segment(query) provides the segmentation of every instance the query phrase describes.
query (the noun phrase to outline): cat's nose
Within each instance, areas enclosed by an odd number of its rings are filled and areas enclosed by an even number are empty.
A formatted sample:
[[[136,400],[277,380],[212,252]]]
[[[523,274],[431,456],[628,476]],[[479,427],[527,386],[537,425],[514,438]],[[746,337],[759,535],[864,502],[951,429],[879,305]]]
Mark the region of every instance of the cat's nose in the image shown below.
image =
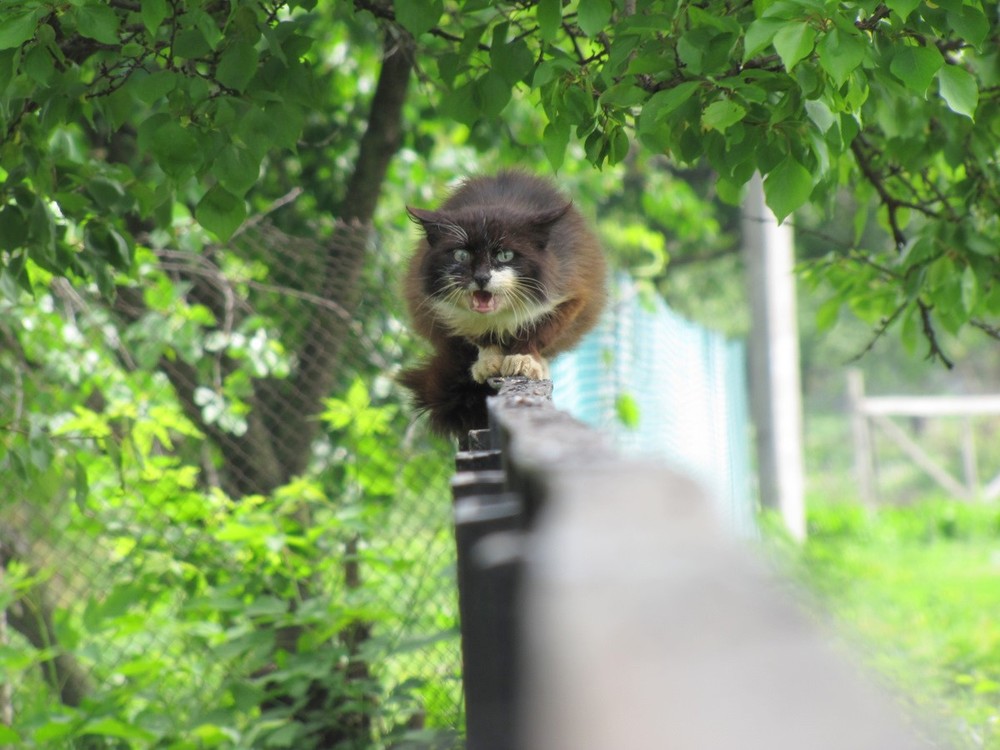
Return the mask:
[[[488,272],[478,272],[473,275],[474,281],[480,289],[485,289],[489,283],[491,276]]]

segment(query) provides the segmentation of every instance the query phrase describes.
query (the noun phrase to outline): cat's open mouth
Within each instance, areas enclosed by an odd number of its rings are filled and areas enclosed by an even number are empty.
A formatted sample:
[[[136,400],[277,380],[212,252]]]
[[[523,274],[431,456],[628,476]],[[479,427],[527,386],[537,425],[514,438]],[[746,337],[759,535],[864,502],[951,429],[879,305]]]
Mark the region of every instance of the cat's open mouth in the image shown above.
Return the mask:
[[[485,291],[472,291],[470,303],[472,310],[478,313],[485,314],[495,312],[498,307],[498,300],[492,293]]]

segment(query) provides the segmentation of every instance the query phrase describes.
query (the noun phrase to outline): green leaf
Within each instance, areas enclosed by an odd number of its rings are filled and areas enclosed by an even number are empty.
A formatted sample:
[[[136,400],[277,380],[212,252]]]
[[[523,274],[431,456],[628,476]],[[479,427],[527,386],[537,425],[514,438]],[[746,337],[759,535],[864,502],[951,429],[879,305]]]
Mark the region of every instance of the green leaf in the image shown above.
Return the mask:
[[[78,460],[75,463],[74,478],[74,501],[77,506],[82,509],[85,507],[89,493],[89,485],[87,471],[85,466]]]
[[[595,101],[590,91],[579,85],[571,85],[566,90],[564,96],[564,105],[566,114],[571,120],[573,124],[579,125],[584,123],[592,118],[595,110]]]
[[[243,196],[257,182],[260,172],[260,160],[250,150],[233,143],[229,143],[221,150],[212,168],[213,173],[222,185],[234,195]]]
[[[17,50],[13,49],[0,49],[0,94],[2,94],[7,88],[14,76],[18,54]],[[0,30],[0,34],[4,33]]]
[[[768,174],[764,181],[765,201],[777,218],[781,222],[809,199],[813,185],[812,174],[790,154]]]
[[[54,219],[44,201],[37,200],[30,210],[28,219],[29,239],[29,245],[32,259],[41,266],[56,273],[60,273],[65,270],[57,257],[55,241],[55,224]]]
[[[168,12],[167,0],[143,0],[141,3],[141,17],[144,25],[151,36],[155,36],[155,33],[167,16]]]
[[[48,50],[38,45],[30,47],[22,62],[22,68],[28,75],[32,79],[43,87],[48,88],[55,70],[54,60]]]
[[[561,119],[556,122],[551,122],[547,124],[543,133],[543,148],[550,165],[554,171],[558,171],[563,162],[570,135],[570,126],[565,120]]]
[[[628,155],[630,143],[628,136],[624,128],[619,126],[611,130],[607,135],[608,144],[607,159],[610,167],[622,161]]]
[[[127,194],[121,183],[105,177],[99,176],[88,180],[85,187],[86,191],[93,199],[98,206],[105,211],[114,212],[125,210],[131,205],[132,200]]]
[[[702,84],[697,81],[689,81],[678,84],[672,88],[659,91],[652,95],[642,109],[642,117],[651,121],[658,121],[684,104],[698,89]]]
[[[536,9],[536,20],[539,26],[539,30],[543,41],[551,43],[555,38],[561,26],[562,18],[562,0],[539,0]]]
[[[192,175],[201,162],[202,157],[199,140],[194,134],[171,119],[165,119],[161,114],[149,119],[152,121],[156,118],[153,132],[148,135],[149,147],[161,168],[168,175],[176,179],[183,179]]]
[[[264,155],[269,151],[273,144],[272,122],[264,110],[258,107],[251,107],[240,120],[237,131],[243,143],[256,157],[263,159]]]
[[[131,89],[140,101],[150,105],[159,100],[175,89],[178,84],[183,80],[180,74],[167,70],[162,70],[143,77],[136,76],[130,81]]]
[[[740,104],[728,99],[722,99],[711,104],[707,107],[702,115],[701,121],[702,127],[706,130],[715,130],[722,132],[743,119],[747,112],[746,108]]]
[[[935,75],[945,62],[936,46],[920,46],[908,45],[897,49],[890,65],[890,71],[895,76],[909,89],[917,94],[924,95]]]
[[[724,176],[720,175],[716,182],[716,191],[719,198],[723,203],[732,206],[738,206],[743,202],[745,195],[744,184],[738,184],[734,181]]]
[[[818,331],[822,333],[831,330],[837,322],[842,304],[841,300],[838,296],[834,296],[821,304],[817,311],[815,319]]]
[[[216,71],[216,78],[221,85],[242,93],[257,71],[258,61],[258,54],[253,44],[241,37],[228,47],[222,55]]]
[[[980,47],[983,43],[990,28],[990,24],[980,8],[969,5],[962,5],[960,9],[948,10],[947,19],[949,25],[960,37],[976,47]]]
[[[16,48],[34,37],[37,20],[37,11],[30,11],[7,20],[0,26],[0,50]]]
[[[912,11],[920,4],[921,0],[887,0],[885,4],[891,10],[898,14],[904,22]]]
[[[511,87],[527,77],[534,67],[534,59],[524,39],[518,39],[511,42],[505,40],[506,30],[504,25],[496,27],[490,51],[490,57],[493,68],[498,72]],[[502,29],[504,33],[497,33]]]
[[[704,73],[705,63],[705,58],[715,33],[714,29],[702,27],[697,27],[689,30],[678,39],[676,47],[677,55],[691,74],[700,75]]]
[[[579,4],[577,22],[581,30],[589,37],[593,38],[606,29],[612,13],[611,0],[586,0]]]
[[[126,270],[131,266],[132,260],[131,249],[128,242],[114,227],[99,220],[92,220],[87,223],[84,232],[84,246],[89,252],[93,253],[105,263],[120,270]]]
[[[21,737],[16,731],[6,725],[0,724],[0,744],[5,745],[16,746],[21,744]]]
[[[596,167],[600,168],[607,156],[608,150],[608,142],[604,134],[600,129],[595,129],[587,138],[584,144],[584,148],[585,154],[589,162]]]
[[[777,31],[773,39],[773,44],[781,59],[786,71],[791,71],[797,63],[806,57],[812,52],[816,36],[816,30],[807,22],[795,22],[787,24]]]
[[[476,104],[483,115],[489,118],[497,117],[511,99],[511,87],[499,73],[491,71],[474,82],[474,92]]]
[[[963,272],[961,282],[961,298],[963,307],[967,313],[972,314],[976,307],[979,297],[979,284],[977,275],[971,266],[966,266]]]
[[[119,19],[116,13],[110,6],[102,4],[91,4],[77,8],[75,14],[78,30],[81,35],[109,45],[114,45],[118,44]]]
[[[435,26],[442,15],[443,9],[443,0],[407,0],[403,2],[395,3],[394,7],[397,21],[414,36],[418,37]]]
[[[941,96],[952,111],[973,119],[978,105],[979,93],[977,82],[973,75],[957,65],[944,65],[938,72],[939,90]]]
[[[624,81],[613,85],[602,93],[599,98],[599,104],[608,106],[619,107],[629,107],[637,105],[645,101],[647,96],[646,92],[630,81]]]
[[[22,211],[17,206],[7,205],[0,208],[0,250],[9,252],[17,249],[23,245],[28,237],[28,224]]]
[[[190,59],[194,59],[202,57],[211,52],[212,48],[202,31],[195,28],[187,28],[178,32],[174,40],[173,49],[174,56]]]
[[[443,95],[441,100],[440,107],[442,113],[460,123],[467,125],[473,125],[478,119],[480,114],[474,98],[475,82],[467,82]]]
[[[151,742],[156,736],[144,729],[110,717],[89,720],[80,731],[82,735],[96,735],[108,737],[113,737],[145,743]]]
[[[821,133],[826,133],[837,121],[837,119],[826,103],[821,100],[809,100],[804,103],[805,109],[809,118],[817,127]]]
[[[765,17],[753,21],[747,29],[744,39],[744,51],[743,62],[747,61],[771,44],[777,32],[786,25],[786,21],[775,18]]]
[[[844,32],[834,26],[818,44],[817,49],[820,65],[831,77],[838,87],[842,85],[847,81],[851,74],[864,60],[868,52],[868,46],[866,42],[860,35]]]
[[[634,429],[638,427],[640,422],[640,409],[637,402],[630,394],[625,393],[621,393],[617,396],[615,404],[616,410],[619,421],[626,427],[630,429]]]
[[[294,149],[297,145],[305,123],[305,114],[302,107],[285,99],[277,99],[266,104],[263,114],[264,122],[269,121],[271,125],[267,135],[267,148],[277,148]]]
[[[201,225],[216,235],[220,240],[225,241],[235,232],[246,218],[246,206],[243,199],[234,195],[220,185],[215,185],[208,191],[197,205],[195,213],[196,218]]]

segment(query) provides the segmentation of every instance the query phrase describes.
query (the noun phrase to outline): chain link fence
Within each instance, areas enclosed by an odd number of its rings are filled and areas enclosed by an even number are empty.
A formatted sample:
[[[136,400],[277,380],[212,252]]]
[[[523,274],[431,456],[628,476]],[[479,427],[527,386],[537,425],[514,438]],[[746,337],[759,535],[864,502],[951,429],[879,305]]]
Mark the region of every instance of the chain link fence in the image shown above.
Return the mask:
[[[424,740],[447,744],[462,724],[447,448],[412,425],[390,373],[413,347],[399,319],[397,268],[376,245],[369,227],[338,225],[328,246],[292,237],[263,222],[247,227],[223,249],[162,248],[138,259],[137,279],[108,301],[89,288],[37,273],[34,297],[6,285],[0,309],[0,466],[6,490],[0,511],[2,563],[0,638],[0,744],[36,747],[370,747]]]
[[[729,339],[673,312],[657,295],[644,292],[640,284],[622,275],[615,279],[610,305],[598,327],[573,351],[560,357],[552,366],[555,405],[610,434],[623,453],[662,460],[699,481],[714,502],[718,514],[735,533],[745,536],[754,534],[757,499],[750,449],[751,441],[745,343]]]

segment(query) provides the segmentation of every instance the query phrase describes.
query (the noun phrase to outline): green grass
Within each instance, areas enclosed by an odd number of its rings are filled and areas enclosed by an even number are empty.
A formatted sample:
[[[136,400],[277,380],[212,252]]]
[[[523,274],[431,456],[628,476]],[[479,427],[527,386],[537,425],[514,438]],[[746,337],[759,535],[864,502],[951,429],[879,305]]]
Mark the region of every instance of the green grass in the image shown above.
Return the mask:
[[[891,507],[872,512],[854,504],[814,505],[809,510],[809,541],[791,554],[809,587],[818,594],[848,640],[860,650],[862,660],[892,683],[918,716],[930,722],[955,748],[1000,748],[1000,508],[996,505],[968,505],[955,502],[928,502],[906,507]]]

